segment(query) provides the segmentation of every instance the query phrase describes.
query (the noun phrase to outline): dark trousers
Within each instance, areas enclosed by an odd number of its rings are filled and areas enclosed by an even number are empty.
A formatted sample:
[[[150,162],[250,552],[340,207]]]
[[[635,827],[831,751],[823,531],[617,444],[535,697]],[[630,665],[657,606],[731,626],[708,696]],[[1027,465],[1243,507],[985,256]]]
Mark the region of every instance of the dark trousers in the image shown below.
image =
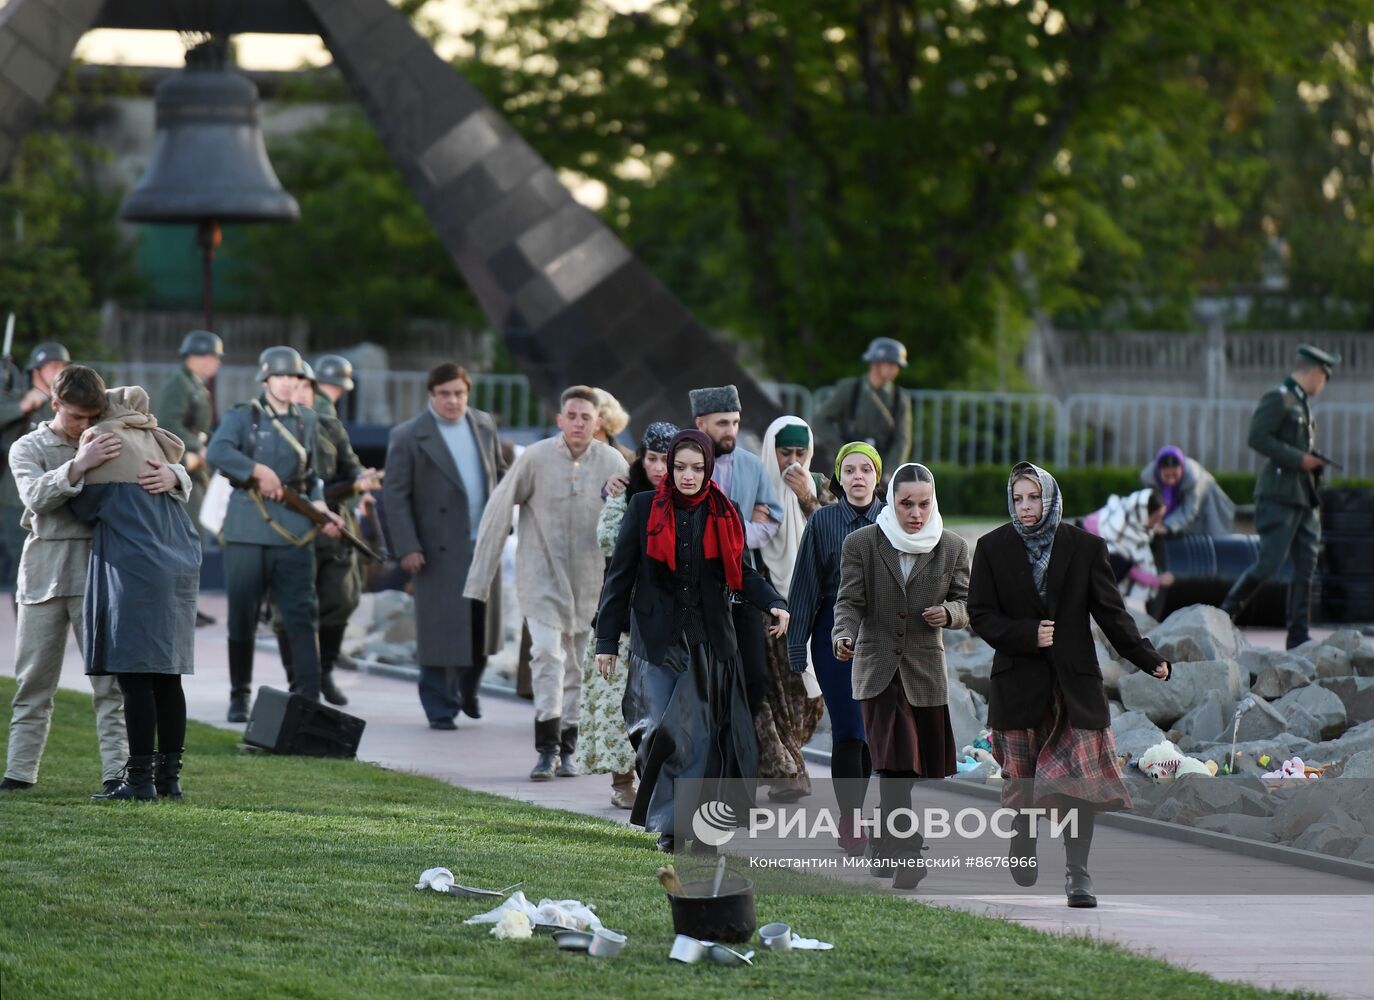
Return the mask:
[[[487,661],[485,651],[485,605],[481,602],[469,602],[472,627],[471,647],[474,652],[474,663],[469,666],[439,667],[421,665],[417,692],[428,721],[452,720],[461,708],[464,699],[475,695]]]
[[[259,612],[264,598],[270,593],[281,615],[281,626],[287,634],[317,631],[318,603],[315,585],[315,554],[312,546],[269,546],[228,542],[224,547],[224,561],[228,602],[228,634],[231,641],[251,642],[256,634]]]
[[[1260,539],[1260,552],[1257,561],[1235,583],[1222,604],[1225,609],[1238,608],[1253,596],[1260,586],[1278,573],[1286,559],[1292,558],[1292,576],[1288,593],[1287,624],[1289,637],[1305,637],[1309,626],[1311,591],[1321,539],[1320,521],[1316,509],[1261,501],[1256,508],[1255,527]]]
[[[271,546],[229,542],[223,547],[229,609],[228,618],[231,692],[235,698],[246,696],[252,681],[253,644],[262,602],[269,593],[274,599],[290,651],[292,676],[291,690],[311,699],[318,699],[320,679],[318,642],[316,632],[318,624],[318,601],[315,586],[315,556],[313,546]]]

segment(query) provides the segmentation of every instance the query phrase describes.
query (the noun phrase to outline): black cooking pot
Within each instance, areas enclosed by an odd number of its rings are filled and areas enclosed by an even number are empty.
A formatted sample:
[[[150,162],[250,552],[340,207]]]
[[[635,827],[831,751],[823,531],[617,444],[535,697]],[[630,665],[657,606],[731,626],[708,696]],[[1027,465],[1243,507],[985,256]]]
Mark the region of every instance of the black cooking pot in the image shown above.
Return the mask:
[[[673,918],[674,932],[702,940],[726,943],[743,943],[750,940],[756,929],[756,918],[753,882],[732,869],[727,869],[718,894],[713,896],[714,868],[707,874],[682,882],[680,894],[667,894]]]

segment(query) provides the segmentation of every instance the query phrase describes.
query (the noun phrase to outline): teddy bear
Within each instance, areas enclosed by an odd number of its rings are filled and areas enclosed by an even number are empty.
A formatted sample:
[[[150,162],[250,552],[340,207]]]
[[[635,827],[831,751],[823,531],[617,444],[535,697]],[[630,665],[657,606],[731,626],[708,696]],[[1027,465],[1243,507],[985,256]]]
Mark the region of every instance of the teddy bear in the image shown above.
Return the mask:
[[[1214,777],[1217,772],[1217,764],[1213,761],[1204,762],[1185,755],[1172,742],[1165,740],[1148,748],[1139,759],[1137,764],[1138,770],[1156,783],[1169,782],[1188,774],[1197,774]]]

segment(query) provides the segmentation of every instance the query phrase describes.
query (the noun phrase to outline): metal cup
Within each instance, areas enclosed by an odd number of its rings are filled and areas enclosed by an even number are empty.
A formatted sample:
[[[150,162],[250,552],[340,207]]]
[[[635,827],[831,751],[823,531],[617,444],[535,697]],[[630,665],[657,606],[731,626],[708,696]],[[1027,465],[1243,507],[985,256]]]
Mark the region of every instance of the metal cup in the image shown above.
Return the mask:
[[[791,928],[787,923],[775,922],[763,926],[758,932],[761,946],[764,950],[784,951],[791,950]]]
[[[700,941],[687,935],[677,934],[669,956],[673,960],[689,964],[693,964],[700,961],[705,957],[707,949]]]
[[[610,958],[617,956],[624,947],[627,940],[626,935],[604,928],[598,928],[593,933],[592,940],[588,949],[590,955],[597,957]]]

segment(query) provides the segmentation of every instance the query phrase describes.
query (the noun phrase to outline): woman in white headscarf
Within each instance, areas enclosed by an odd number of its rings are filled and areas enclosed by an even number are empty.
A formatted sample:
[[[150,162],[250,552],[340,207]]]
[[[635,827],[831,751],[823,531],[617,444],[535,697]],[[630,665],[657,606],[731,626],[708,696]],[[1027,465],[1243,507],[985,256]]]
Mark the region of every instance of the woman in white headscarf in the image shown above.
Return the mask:
[[[852,689],[862,713],[873,769],[879,776],[881,815],[889,818],[910,807],[914,780],[943,778],[956,772],[956,747],[948,706],[948,683],[942,630],[968,627],[966,604],[970,566],[969,544],[955,532],[944,530],[931,470],[920,464],[905,464],[896,470],[889,485],[888,501],[874,524],[855,530],[844,540],[832,638],[836,659],[853,662]],[[905,835],[883,825],[873,843],[874,875],[892,874],[896,888],[914,888],[928,870],[916,863],[924,844],[918,831]]]
[[[810,665],[803,674],[792,673],[785,637],[765,640],[769,688],[754,720],[759,749],[759,781],[770,785],[769,798],[775,801],[793,801],[810,793],[810,783],[801,749],[812,737],[824,711],[821,690]],[[783,416],[771,423],[764,437],[761,457],[773,495],[781,498],[782,516],[779,530],[760,551],[762,571],[783,598],[788,595],[798,552],[809,515],[822,506],[823,478],[809,470],[814,450],[814,438],[807,422],[796,416]]]

